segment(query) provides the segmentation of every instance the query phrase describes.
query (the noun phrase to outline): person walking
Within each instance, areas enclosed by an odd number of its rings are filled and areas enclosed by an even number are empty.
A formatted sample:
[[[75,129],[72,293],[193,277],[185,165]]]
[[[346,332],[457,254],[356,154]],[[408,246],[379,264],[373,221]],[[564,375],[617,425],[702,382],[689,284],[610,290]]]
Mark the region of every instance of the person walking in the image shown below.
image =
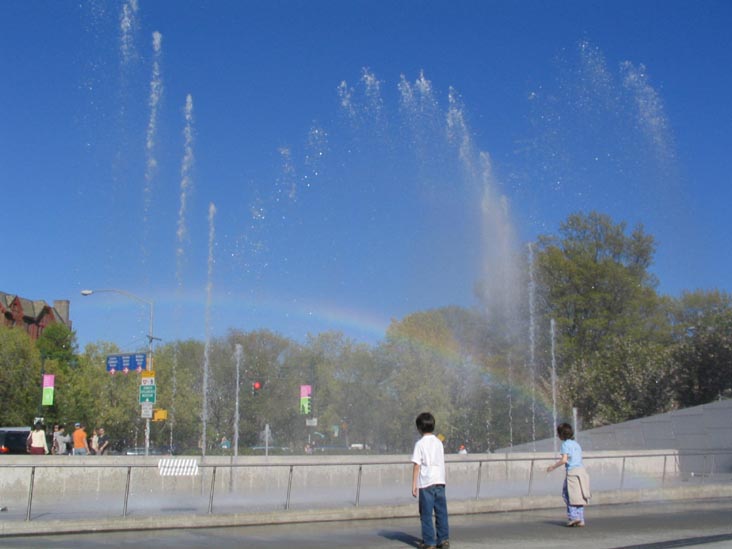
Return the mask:
[[[27,441],[27,449],[29,453],[37,455],[44,455],[49,453],[49,451],[45,431],[41,422],[39,421],[35,423],[34,428],[29,435]]]
[[[107,453],[110,441],[109,437],[106,433],[104,428],[100,427],[98,430],[98,437],[97,441],[98,447],[98,455],[104,455]]]
[[[52,453],[56,455],[66,455],[68,452],[68,446],[71,441],[71,436],[65,432],[65,426],[62,424],[58,424],[54,429],[52,448]]]
[[[434,435],[435,419],[431,413],[425,412],[418,415],[415,423],[421,437],[415,445],[411,460],[413,464],[412,495],[419,498],[419,509],[422,539],[419,549],[449,549],[449,526],[447,504],[445,490],[446,479],[445,470],[444,449],[442,441]]]
[[[84,429],[84,425],[78,421],[75,425],[75,429],[72,435],[73,443],[73,455],[89,455],[89,448],[87,439],[87,435]]]
[[[92,431],[92,435],[89,440],[89,453],[92,455],[97,455],[99,450],[98,435],[98,429],[95,427]]]
[[[574,439],[574,432],[572,426],[566,422],[557,426],[557,434],[562,443],[560,450],[560,459],[546,469],[548,473],[564,465],[566,473],[563,485],[562,496],[566,504],[568,521],[566,527],[585,527],[584,506],[588,504],[591,497],[589,476],[583,465],[581,447]]]

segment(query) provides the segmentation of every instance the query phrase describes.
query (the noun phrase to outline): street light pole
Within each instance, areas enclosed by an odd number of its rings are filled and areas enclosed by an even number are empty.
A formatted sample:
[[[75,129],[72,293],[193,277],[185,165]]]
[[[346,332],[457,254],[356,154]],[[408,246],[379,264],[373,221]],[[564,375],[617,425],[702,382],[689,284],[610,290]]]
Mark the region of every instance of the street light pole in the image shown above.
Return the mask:
[[[81,291],[82,296],[88,296],[97,293],[116,293],[127,297],[149,306],[150,313],[149,322],[149,332],[147,336],[148,342],[148,357],[149,361],[147,367],[150,371],[154,370],[153,363],[153,344],[154,340],[159,339],[154,337],[153,327],[154,323],[154,302],[143,298],[127,291],[118,289],[98,289],[96,290],[86,289]],[[145,456],[149,456],[150,438],[150,419],[146,417],[145,436]]]

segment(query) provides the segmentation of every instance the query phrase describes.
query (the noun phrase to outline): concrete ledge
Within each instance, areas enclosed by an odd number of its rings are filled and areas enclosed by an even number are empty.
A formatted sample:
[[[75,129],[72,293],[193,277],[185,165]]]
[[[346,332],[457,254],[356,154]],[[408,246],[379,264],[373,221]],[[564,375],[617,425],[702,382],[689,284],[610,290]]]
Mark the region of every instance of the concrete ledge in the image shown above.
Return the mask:
[[[250,514],[154,516],[84,520],[22,521],[0,521],[0,537],[59,534],[66,533],[88,533],[108,531],[127,531],[267,525],[418,517],[418,512],[416,504],[394,506],[380,505],[334,509],[299,511],[284,511]],[[675,501],[732,497],[732,484],[710,484],[689,487],[598,492],[594,494],[592,504],[617,504],[662,501]],[[521,511],[564,507],[558,493],[556,496],[531,496],[460,501],[449,501],[450,515],[475,514],[512,511]]]

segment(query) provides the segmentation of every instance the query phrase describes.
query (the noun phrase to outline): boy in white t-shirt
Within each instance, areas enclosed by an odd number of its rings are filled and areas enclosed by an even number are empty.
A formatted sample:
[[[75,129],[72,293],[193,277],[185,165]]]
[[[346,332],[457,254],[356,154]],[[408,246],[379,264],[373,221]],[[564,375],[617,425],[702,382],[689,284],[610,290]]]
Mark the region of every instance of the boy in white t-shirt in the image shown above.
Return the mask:
[[[421,549],[450,549],[448,516],[445,489],[445,471],[444,450],[442,442],[433,434],[435,426],[435,418],[431,413],[423,412],[416,419],[416,426],[422,436],[415,446],[411,460],[413,464],[412,496],[419,497],[419,507],[422,537]]]

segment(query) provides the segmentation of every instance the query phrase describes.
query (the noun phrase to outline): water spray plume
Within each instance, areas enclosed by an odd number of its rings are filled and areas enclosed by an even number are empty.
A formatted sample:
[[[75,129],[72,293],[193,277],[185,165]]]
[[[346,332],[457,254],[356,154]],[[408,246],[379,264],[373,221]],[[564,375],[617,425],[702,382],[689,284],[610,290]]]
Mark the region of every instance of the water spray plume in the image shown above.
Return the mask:
[[[552,424],[554,428],[558,424],[557,403],[557,372],[556,349],[556,334],[555,319],[551,317],[550,322],[551,361],[551,378],[552,400]],[[557,441],[556,437],[553,437],[553,446],[554,454],[557,455]]]
[[[349,118],[353,121],[356,117],[356,113],[352,101],[353,89],[348,86],[347,82],[344,79],[339,85],[337,89],[340,100],[340,105],[343,111],[345,111]]]
[[[535,305],[536,289],[535,272],[533,243],[528,243],[528,259],[529,281],[528,295],[529,301],[529,369],[531,388],[532,441],[534,452],[536,449],[535,443],[536,441],[536,339],[536,303]]]
[[[623,77],[623,85],[632,95],[637,111],[637,116],[640,127],[652,145],[661,164],[670,161],[674,160],[674,155],[669,122],[664,109],[662,99],[653,87],[649,84],[646,67],[642,64],[634,66],[631,62],[627,61],[621,64],[621,70]]]
[[[135,56],[134,38],[137,25],[137,18],[138,4],[137,0],[127,0],[122,7],[119,20],[120,38],[120,46],[123,65],[129,63]]]
[[[158,165],[155,150],[159,107],[163,92],[163,84],[161,74],[160,62],[162,42],[162,34],[156,31],[153,34],[153,50],[154,54],[149,99],[148,103],[150,110],[146,135],[145,150],[146,156],[143,221],[145,236],[144,240],[148,241],[150,213],[152,202],[152,188]],[[147,257],[147,250],[144,250],[143,257]]]
[[[297,194],[297,190],[296,173],[292,158],[292,154],[289,147],[280,147],[278,151],[280,155],[282,166],[281,170],[282,174],[280,178],[276,181],[275,197],[274,201],[278,203],[282,202],[295,201]]]
[[[193,148],[194,138],[194,134],[193,125],[194,121],[193,110],[193,97],[188,93],[186,100],[184,114],[185,118],[184,139],[184,152],[181,167],[180,196],[176,235],[177,239],[176,256],[177,265],[176,276],[179,287],[182,285],[182,273],[185,250],[184,244],[187,233],[187,202],[193,186],[192,171],[194,163],[194,152]]]
[[[364,67],[362,70],[362,76],[361,80],[365,87],[365,94],[367,98],[369,110],[376,119],[380,118],[383,110],[383,101],[381,95],[381,83],[373,72]]]
[[[203,373],[202,400],[202,455],[206,456],[207,438],[208,406],[208,397],[209,375],[212,332],[211,323],[211,317],[213,282],[214,252],[215,238],[215,227],[214,223],[216,211],[215,203],[210,203],[208,217],[209,227],[208,250],[208,267],[206,291],[205,332],[205,339]]]
[[[306,176],[307,181],[305,185],[309,188],[312,184],[311,179],[319,176],[322,169],[321,165],[326,155],[328,147],[328,134],[325,129],[319,126],[312,126],[308,134],[307,145],[307,154],[305,160],[305,165],[309,168],[309,172]]]
[[[474,149],[464,116],[464,111],[456,90],[450,86],[448,95],[447,130],[447,136],[449,141],[457,145],[459,153],[459,158],[469,178],[473,179],[477,179],[477,173],[474,161]]]

